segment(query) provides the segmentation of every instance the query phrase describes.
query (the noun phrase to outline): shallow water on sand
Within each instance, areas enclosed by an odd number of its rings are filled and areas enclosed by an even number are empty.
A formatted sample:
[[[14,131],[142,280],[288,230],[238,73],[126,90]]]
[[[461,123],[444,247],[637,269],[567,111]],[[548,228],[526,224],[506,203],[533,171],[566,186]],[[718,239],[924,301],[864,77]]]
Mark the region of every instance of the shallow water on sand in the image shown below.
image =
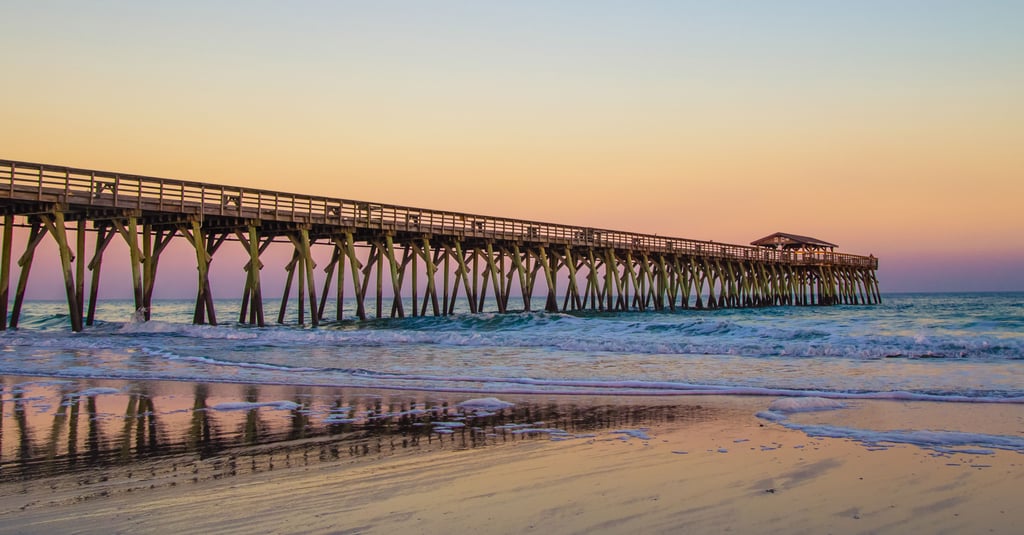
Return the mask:
[[[641,438],[643,429],[668,420],[677,423],[707,421],[718,417],[722,410],[675,400],[656,400],[640,406],[618,400],[566,397],[547,400],[511,398],[515,401],[417,392],[381,392],[329,388],[105,380],[73,381],[18,377],[4,377],[0,429],[0,483],[41,478],[50,475],[145,466],[150,484],[191,482],[280,467],[444,449],[469,449],[530,440],[566,441],[593,438],[597,433]],[[195,477],[184,475],[195,468]]]

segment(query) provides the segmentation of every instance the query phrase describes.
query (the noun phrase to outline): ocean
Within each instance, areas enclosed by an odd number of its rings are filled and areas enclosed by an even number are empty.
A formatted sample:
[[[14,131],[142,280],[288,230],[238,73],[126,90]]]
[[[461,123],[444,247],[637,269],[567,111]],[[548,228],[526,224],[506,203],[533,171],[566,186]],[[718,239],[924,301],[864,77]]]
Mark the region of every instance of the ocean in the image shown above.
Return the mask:
[[[889,294],[876,306],[785,307],[621,313],[491,313],[322,324],[315,328],[296,325],[294,314],[286,324],[257,328],[223,321],[238,312],[238,301],[218,301],[221,326],[191,325],[191,301],[158,301],[150,322],[138,322],[130,301],[100,302],[96,324],[77,334],[70,331],[64,302],[31,302],[25,306],[20,329],[0,334],[0,418],[0,479],[17,478],[34,466],[65,472],[75,466],[188,452],[205,455],[239,446],[313,437],[373,439],[375,444],[443,444],[446,436],[467,448],[517,436],[561,440],[611,432],[642,437],[651,421],[714,418],[700,402],[708,396],[764,399],[758,416],[768,425],[781,425],[814,436],[846,438],[869,446],[910,444],[940,452],[1024,451],[1024,423],[1014,410],[1024,404],[1024,293],[976,293],[972,294]],[[973,416],[959,421],[918,421],[912,410],[914,404],[970,406]],[[861,413],[836,410],[878,401],[898,404]]]
[[[64,303],[28,303],[19,330],[0,334],[0,374],[75,379],[144,379],[457,392],[488,394],[604,394],[642,396],[709,393],[846,398],[889,398],[963,402],[1024,402],[1024,293],[978,293],[974,294],[889,294],[878,306],[785,307],[622,313],[490,313],[321,324],[317,329],[290,324],[256,328],[230,323],[213,326],[190,325],[192,302],[179,301],[156,302],[152,322],[133,322],[134,309],[129,301],[99,303],[96,325],[80,333],[69,332]],[[236,301],[218,302],[222,322],[239,309]]]

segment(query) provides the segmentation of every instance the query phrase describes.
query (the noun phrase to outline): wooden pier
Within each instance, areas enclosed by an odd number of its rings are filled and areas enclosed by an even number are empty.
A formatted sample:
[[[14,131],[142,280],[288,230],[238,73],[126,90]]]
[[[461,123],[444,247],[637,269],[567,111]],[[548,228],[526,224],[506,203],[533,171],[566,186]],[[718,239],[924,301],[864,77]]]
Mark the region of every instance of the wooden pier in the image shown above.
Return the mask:
[[[218,324],[208,270],[214,255],[229,241],[235,254],[247,255],[239,323],[265,325],[260,256],[272,243],[288,243],[294,248],[276,321],[283,322],[292,286],[297,288],[299,323],[316,325],[325,320],[332,301],[335,320],[343,320],[345,278],[349,276],[358,319],[453,314],[457,301],[465,300],[471,313],[535,310],[534,291],[541,278],[545,311],[609,311],[880,303],[876,259],[817,248],[796,249],[756,247],[383,204],[6,160],[0,160],[0,207],[3,211],[3,246],[0,262],[0,313],[2,329],[17,327],[37,246],[49,236],[57,242],[73,331],[94,322],[100,271],[110,241],[121,238],[128,244],[136,308],[150,318],[159,258],[172,239],[187,240],[195,251],[198,279],[194,324]],[[9,311],[13,228],[28,227],[27,248],[16,261],[21,268],[12,305]],[[321,285],[316,284],[313,247],[329,247],[332,251]],[[86,251],[86,233],[95,233],[94,248]],[[92,280],[86,294],[86,268]]]

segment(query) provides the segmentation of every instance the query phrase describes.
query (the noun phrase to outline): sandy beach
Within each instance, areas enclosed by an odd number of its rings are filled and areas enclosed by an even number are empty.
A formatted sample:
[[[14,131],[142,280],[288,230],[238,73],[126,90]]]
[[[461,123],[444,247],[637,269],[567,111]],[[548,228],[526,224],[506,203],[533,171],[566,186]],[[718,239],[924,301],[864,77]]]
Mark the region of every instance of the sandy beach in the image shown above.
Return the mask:
[[[942,452],[910,444],[869,443],[845,438],[816,438],[755,415],[769,406],[771,398],[721,397],[573,400],[574,407],[613,407],[614,416],[594,429],[551,434],[542,431],[501,436],[491,432],[489,441],[474,445],[472,435],[485,432],[464,426],[405,448],[391,438],[326,435],[223,450],[209,456],[178,454],[123,464],[5,480],[0,487],[0,532],[24,533],[722,533],[1016,533],[1024,519],[1017,494],[1024,483],[1024,456],[1017,452],[971,448]],[[861,400],[844,409],[793,414],[789,421],[812,424],[838,420],[865,429],[901,429],[914,422],[950,423],[1019,437],[1024,431],[1024,409],[1016,405],[960,405]],[[566,403],[555,399],[512,399],[512,403]]]

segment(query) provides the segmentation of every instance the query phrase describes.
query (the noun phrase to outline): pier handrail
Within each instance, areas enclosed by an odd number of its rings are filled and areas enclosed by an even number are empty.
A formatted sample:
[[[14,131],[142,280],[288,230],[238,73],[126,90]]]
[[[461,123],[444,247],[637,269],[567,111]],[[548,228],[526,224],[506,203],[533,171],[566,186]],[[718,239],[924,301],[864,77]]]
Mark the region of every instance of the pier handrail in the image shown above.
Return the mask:
[[[217,216],[269,221],[285,221],[313,225],[329,225],[360,230],[400,231],[428,234],[453,234],[461,237],[513,241],[529,244],[551,244],[606,247],[643,253],[670,253],[701,256],[714,259],[761,261],[805,265],[840,265],[876,269],[879,261],[873,257],[822,251],[785,251],[749,246],[639,233],[447,211],[224,185],[0,159],[0,199],[24,202],[57,202],[77,207],[132,209],[144,212],[182,213],[202,217]]]

